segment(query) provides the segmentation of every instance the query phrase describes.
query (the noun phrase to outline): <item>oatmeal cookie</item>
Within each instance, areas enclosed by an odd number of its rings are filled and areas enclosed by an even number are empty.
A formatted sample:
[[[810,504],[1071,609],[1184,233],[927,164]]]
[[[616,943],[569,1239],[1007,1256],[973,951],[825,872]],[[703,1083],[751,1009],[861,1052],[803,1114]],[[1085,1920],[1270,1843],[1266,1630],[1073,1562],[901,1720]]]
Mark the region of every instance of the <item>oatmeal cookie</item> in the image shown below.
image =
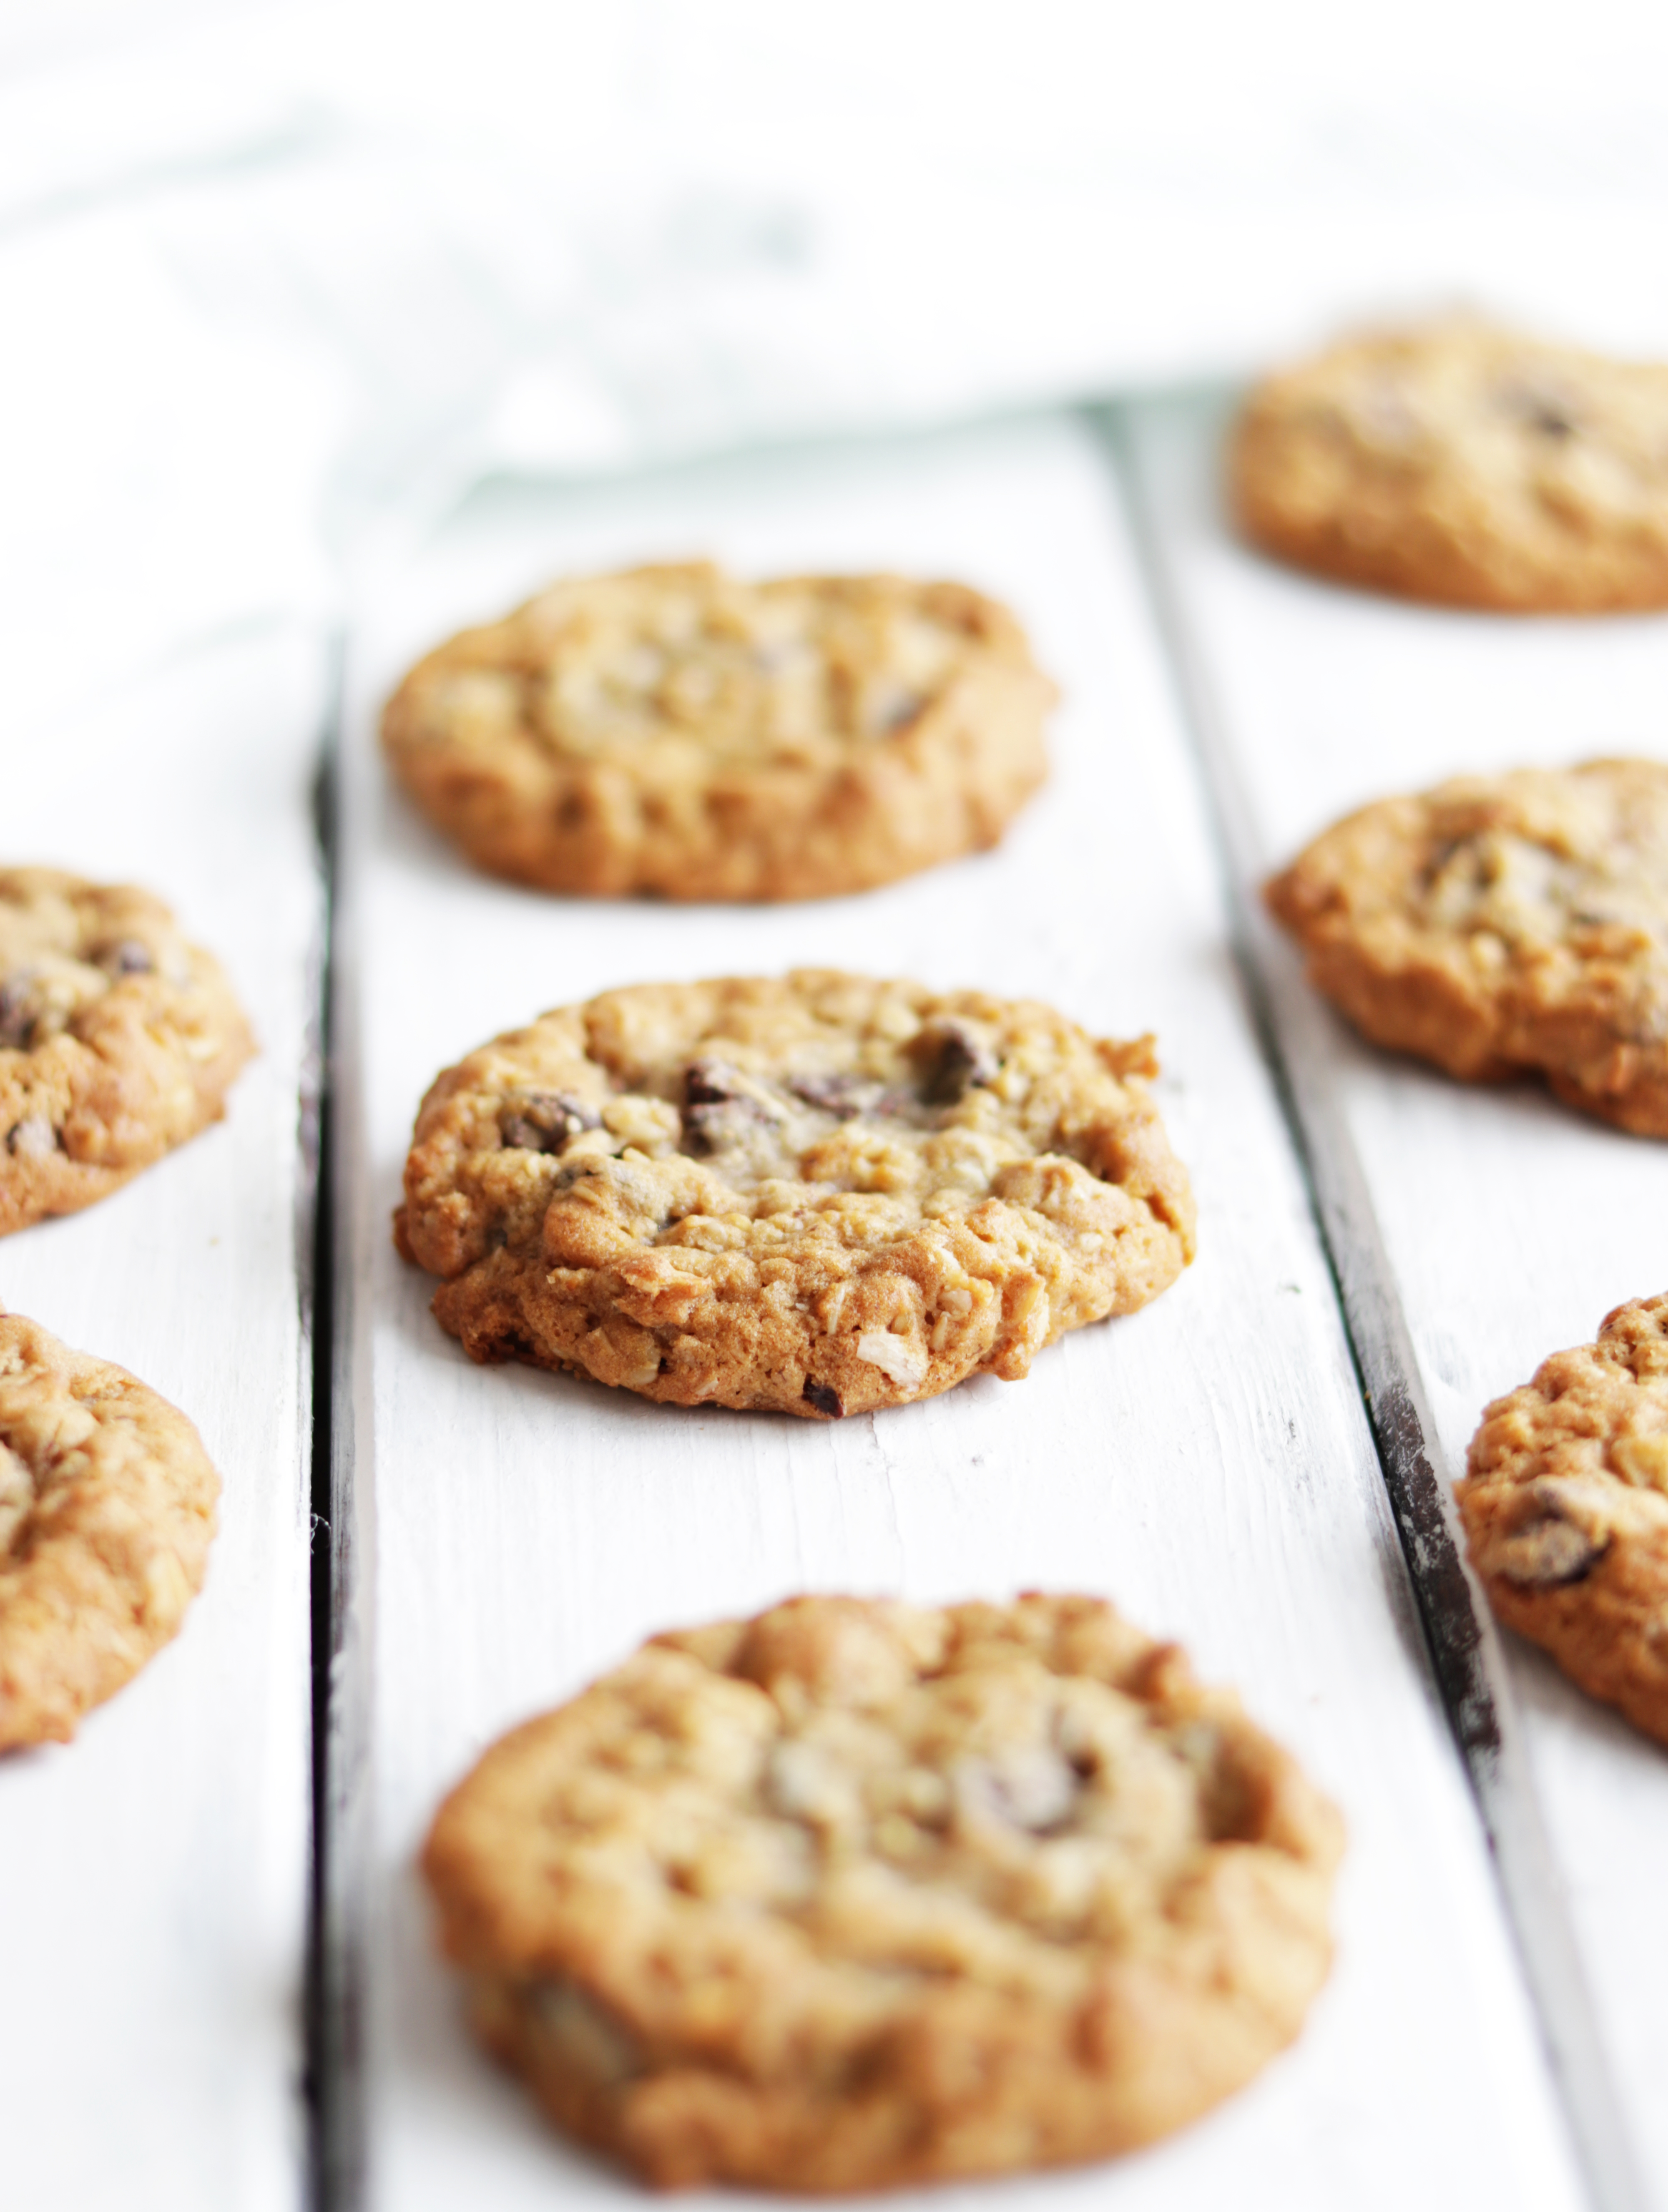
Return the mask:
[[[826,1419],[931,1396],[980,1370],[1023,1377],[1035,1352],[1069,1329],[1141,1306],[1168,1285],[1193,1254],[1193,1200],[1141,1079],[1154,1072],[1150,1041],[1099,1042],[1045,1006],[814,970],[773,978],[623,988],[552,1012],[471,1054],[433,1085],[417,1118],[395,1237],[404,1255],[443,1279],[433,1311],[477,1360],[526,1359],[683,1406],[709,1402]]]
[[[1021,629],[1006,610],[964,586],[880,577],[791,578],[749,586],[703,562],[556,583],[502,622],[465,631],[420,662],[396,691],[384,714],[383,741],[396,773],[427,816],[483,869],[553,891],[612,895],[652,893],[679,900],[792,900],[862,890],[993,844],[1045,775],[1042,725],[1055,689],[1034,665]]]
[[[203,1579],[220,1485],[195,1429],[179,1412],[122,1369],[71,1351],[31,1321],[0,1311],[0,1751],[71,1737],[82,1716],[120,1689],[176,1632]]]
[[[1668,606],[1668,366],[1617,362],[1477,325],[1456,323],[1402,333],[1360,336],[1263,384],[1251,397],[1232,439],[1231,495],[1246,534],[1271,553],[1329,577],[1427,601],[1505,611],[1580,612]]]
[[[0,869],[0,1235],[90,1205],[221,1116],[227,1088],[255,1048],[248,1027],[217,962],[182,939],[167,908],[147,892],[127,886],[101,886],[49,868]]]
[[[1466,1476],[1457,1486],[1471,1558],[1501,1620],[1550,1652],[1565,1673],[1592,1695],[1616,1705],[1641,1729],[1668,1745],[1668,1294],[1620,1305],[1604,1320],[1597,1342],[1558,1353],[1543,1362],[1532,1383],[1490,1403],[1469,1449]]]
[[[1380,801],[1324,832],[1265,891],[1269,906],[1304,946],[1311,981],[1375,1042],[1420,1055],[1462,1079],[1489,1080],[1537,1070],[1563,1099],[1637,1134],[1668,1138],[1668,764],[1612,759],[1563,770],[1524,769],[1499,776],[1455,779],[1423,795]]]
[[[466,1974],[476,2027],[564,2126],[666,2187],[715,2181],[835,2192],[1070,2163],[1127,2150],[1186,2124],[1240,2087],[1295,2038],[1330,1966],[1329,1901],[1343,1834],[1337,1814],[1227,1693],[1198,1686],[1177,1647],[1154,1644],[1095,1599],[1037,1595],[933,1610],[844,1598],[798,1598],[756,1618],[657,1638],[572,1702],[502,1738],[440,1808],[423,1856],[446,1951]]]

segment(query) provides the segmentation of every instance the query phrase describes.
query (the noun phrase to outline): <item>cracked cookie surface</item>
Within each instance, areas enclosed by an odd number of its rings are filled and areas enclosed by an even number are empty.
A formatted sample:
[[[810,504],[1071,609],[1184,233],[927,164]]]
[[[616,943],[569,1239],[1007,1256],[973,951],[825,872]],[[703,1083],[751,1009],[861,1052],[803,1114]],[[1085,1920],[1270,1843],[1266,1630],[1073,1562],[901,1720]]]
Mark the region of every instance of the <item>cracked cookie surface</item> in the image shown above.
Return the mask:
[[[396,774],[426,815],[483,869],[549,890],[608,895],[651,893],[681,900],[781,900],[864,889],[992,844],[1046,774],[1042,722],[1056,696],[1008,611],[966,586],[876,575],[741,582],[704,562],[557,582],[501,622],[464,631],[416,665],[388,702],[382,740]]]
[[[624,988],[554,1012],[482,1048],[436,1080],[417,1118],[395,1237],[405,1256],[443,1278],[433,1311],[474,1357],[566,1368],[667,1403],[726,1405],[830,1419],[937,1395],[976,1371],[1023,1377],[1035,1352],[1071,1328],[1141,1306],[1171,1284],[1193,1252],[1192,1194],[1141,1079],[1154,1071],[1150,1041],[1099,1042],[1046,1006],[810,969],[787,976]]]
[[[255,1049],[249,1030],[219,963],[181,937],[167,908],[149,893],[127,886],[102,886],[52,869],[0,869],[0,1235],[91,1204],[222,1115],[226,1091]]]
[[[1246,534],[1276,556],[1335,579],[1431,602],[1508,611],[1596,611],[1668,605],[1668,366],[1616,362],[1476,325],[1454,324],[1422,331],[1357,337],[1265,382],[1253,393],[1234,432],[1229,465],[1232,496]]]
[[[798,1598],[756,1618],[657,1638],[573,1701],[501,1739],[440,1808],[423,1856],[446,1949],[467,1975],[476,2028],[564,2125],[666,2186],[717,2180],[825,2192],[1064,2164],[1124,2151],[1185,2124],[1242,2085],[1294,2038],[1330,1966],[1329,1904],[1343,1834],[1337,1814],[1228,1693],[1198,1686],[1176,1647],[1154,1644],[1096,1599],[1036,1595],[931,1610],[834,1597]]]
[[[1420,1055],[1462,1079],[1489,1080],[1538,1071],[1564,1100],[1642,1136],[1668,1137],[1668,765],[1641,759],[1453,780],[1423,795],[1379,801],[1329,829],[1266,888],[1268,904],[1304,947],[1310,980],[1374,1042]]]
[[[194,1427],[181,1413],[122,1369],[72,1351],[31,1321],[0,1311],[0,1751],[71,1737],[82,1716],[121,1688],[177,1631],[204,1577],[220,1483]]]
[[[1668,1745],[1668,1295],[1624,1304],[1604,1318],[1597,1342],[1558,1353],[1544,1362],[1531,1383],[1489,1404],[1469,1450],[1466,1476],[1456,1487],[1472,1561],[1501,1619],[1550,1652],[1568,1675],[1592,1695],[1616,1706],[1641,1729]]]

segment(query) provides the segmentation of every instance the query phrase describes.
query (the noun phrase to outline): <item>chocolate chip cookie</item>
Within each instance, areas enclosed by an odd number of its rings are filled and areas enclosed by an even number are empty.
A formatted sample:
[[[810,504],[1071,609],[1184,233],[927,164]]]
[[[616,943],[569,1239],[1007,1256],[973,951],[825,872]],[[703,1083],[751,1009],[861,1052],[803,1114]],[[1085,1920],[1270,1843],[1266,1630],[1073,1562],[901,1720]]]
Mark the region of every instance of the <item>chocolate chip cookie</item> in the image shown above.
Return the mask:
[[[476,2028],[565,2127],[666,2187],[714,2181],[825,2192],[1042,2167],[1119,2153],[1180,2127],[1237,2089],[1295,2038],[1330,1966],[1329,1901],[1343,1838],[1338,1815],[1227,1693],[1199,1687],[1175,1646],[1153,1644],[1096,1599],[1036,1595],[931,1611],[846,1598],[798,1598],[756,1618],[657,1638],[575,1699],[500,1740],[440,1808],[423,1856],[446,1948],[466,1974]]]
[[[167,908],[145,890],[100,885],[49,868],[0,869],[0,1235],[91,1204],[222,1115],[226,1092],[255,1048],[225,975],[211,956],[183,940]]]
[[[204,1577],[220,1483],[194,1427],[183,1415],[122,1369],[72,1351],[31,1321],[0,1311],[0,1751],[71,1737],[82,1716],[120,1689],[176,1632]]]
[[[1280,557],[1331,578],[1422,600],[1505,611],[1592,611],[1668,606],[1668,366],[1619,362],[1473,324],[1455,323],[1409,332],[1360,336],[1261,385],[1246,404],[1232,441],[1229,482],[1240,522],[1250,538]]]
[[[1172,1283],[1193,1254],[1193,1199],[1141,1078],[1155,1072],[1150,1041],[1099,1042],[1045,1006],[810,969],[785,978],[635,987],[558,1010],[470,1054],[432,1086],[417,1119],[395,1236],[404,1255],[443,1279],[433,1311],[477,1360],[525,1359],[682,1406],[711,1403],[830,1419],[937,1395],[978,1370],[1022,1378],[1036,1352],[1069,1329],[1141,1306]]]
[[[1305,948],[1310,979],[1374,1041],[1420,1055],[1463,1079],[1488,1080],[1535,1070],[1568,1102],[1640,1135],[1668,1138],[1668,764],[1644,760],[1597,761],[1568,771],[1536,769],[1452,781],[1423,795],[1380,801],[1333,826],[1266,887],[1268,904]]]
[[[1550,1652],[1562,1669],[1588,1693],[1617,1706],[1638,1728],[1668,1745],[1668,1294],[1620,1305],[1604,1320],[1597,1342],[1553,1355],[1538,1368],[1532,1382],[1489,1404],[1469,1450],[1466,1477],[1456,1486],[1471,1559],[1501,1620]]]
[[[747,585],[703,562],[555,583],[503,621],[465,631],[420,662],[388,702],[382,738],[394,771],[427,816],[483,869],[552,891],[613,895],[649,892],[679,900],[785,900],[855,891],[992,845],[1044,776],[1043,721],[1055,695],[1010,613],[966,586],[872,576],[792,578]]]

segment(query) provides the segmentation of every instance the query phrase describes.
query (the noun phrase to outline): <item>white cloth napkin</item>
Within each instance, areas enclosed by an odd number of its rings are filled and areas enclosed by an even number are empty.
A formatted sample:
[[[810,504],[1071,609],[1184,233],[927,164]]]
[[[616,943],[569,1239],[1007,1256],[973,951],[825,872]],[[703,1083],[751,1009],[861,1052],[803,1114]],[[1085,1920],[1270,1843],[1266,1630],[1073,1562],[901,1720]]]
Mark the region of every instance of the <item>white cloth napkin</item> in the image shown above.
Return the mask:
[[[0,33],[0,623],[16,704],[38,717],[215,628],[299,608],[328,619],[356,548],[425,524],[489,473],[595,474],[756,441],[879,430],[1172,380],[1237,375],[1344,322],[1464,302],[1619,349],[1668,353],[1668,10],[1605,0],[1581,10],[1419,0],[1372,13],[1302,1],[846,0],[836,9],[761,0],[525,0],[83,7],[66,19],[17,0]]]

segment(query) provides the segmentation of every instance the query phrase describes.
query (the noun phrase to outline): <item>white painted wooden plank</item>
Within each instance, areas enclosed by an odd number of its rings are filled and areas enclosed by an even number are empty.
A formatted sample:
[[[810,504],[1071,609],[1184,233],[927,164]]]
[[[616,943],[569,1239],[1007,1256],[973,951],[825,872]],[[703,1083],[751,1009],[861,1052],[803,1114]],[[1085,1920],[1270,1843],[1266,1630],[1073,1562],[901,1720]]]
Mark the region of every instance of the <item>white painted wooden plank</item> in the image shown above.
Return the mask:
[[[76,1346],[124,1364],[186,1412],[198,1426],[225,1484],[206,1584],[178,1638],[65,1746],[0,1759],[0,1891],[8,1901],[0,1968],[0,2201],[15,2212],[294,2212],[303,2196],[300,2008],[309,1864],[308,1379],[298,1299],[298,1099],[320,915],[307,792],[320,731],[323,672],[317,648],[299,632],[275,629],[206,647],[64,726],[11,733],[6,770],[6,855],[152,886],[228,967],[257,1030],[262,1053],[234,1088],[227,1120],[85,1213],[17,1233],[0,1243],[0,1297]]]
[[[1267,563],[1235,543],[1222,522],[1216,483],[1221,407],[1156,404],[1134,411],[1132,446],[1194,673],[1214,710],[1237,853],[1248,885],[1337,815],[1384,792],[1421,787],[1451,773],[1573,761],[1605,752],[1668,753],[1668,620],[1657,617],[1572,621],[1504,619],[1414,608],[1326,586]],[[1270,929],[1253,928],[1277,1006],[1284,1008],[1297,1087],[1330,1100],[1360,1174],[1387,1265],[1386,1296],[1405,1319],[1417,1393],[1430,1410],[1445,1482],[1458,1473],[1486,1400],[1524,1381],[1551,1350],[1589,1340],[1610,1305],[1668,1285],[1668,1148],[1603,1128],[1530,1085],[1475,1091],[1364,1046],[1335,1016],[1295,999],[1296,961]],[[1668,1757],[1569,1686],[1542,1656],[1512,1638],[1504,1643],[1544,1821],[1633,2150],[1643,2202],[1668,2208],[1668,2101],[1661,2094],[1661,2052],[1668,2021]]]
[[[1155,2210],[1216,2201],[1317,2212],[1422,2201],[1568,2207],[1581,2201],[1464,1778],[1428,1681],[1392,1527],[1304,1189],[1237,991],[1200,802],[1103,455],[1077,425],[1048,421],[885,448],[756,458],[593,494],[500,490],[456,517],[422,555],[372,580],[350,660],[343,1018],[349,1060],[343,1161],[363,1160],[349,1222],[355,1319],[355,1632],[343,1694],[370,1699],[368,1766],[345,1771],[367,1950],[368,2202],[388,2211],[628,2202],[629,2185],[560,2145],[467,2043],[450,1979],[434,1958],[411,1861],[438,1796],[500,1729],[568,1692],[656,1627],[755,1607],[804,1586],[937,1595],[1089,1585],[1190,1647],[1208,1677],[1232,1681],[1343,1802],[1351,1827],[1336,1975],[1297,2051],[1216,2118],[1117,2171],[1121,2203]],[[435,1070],[498,1029],[610,983],[782,966],[813,959],[1046,996],[1098,1030],[1159,1032],[1164,1113],[1199,1188],[1203,1244],[1197,1267],[1145,1314],[1070,1337],[1017,1386],[982,1379],[927,1405],[834,1426],[658,1407],[564,1377],[474,1368],[426,1314],[430,1285],[393,1255],[386,1228],[416,1101]],[[762,911],[551,901],[472,876],[385,786],[373,754],[375,705],[413,653],[560,570],[712,548],[744,570],[881,565],[964,574],[1013,601],[1064,687],[1052,782],[999,852],[862,898]],[[1009,2202],[1089,2203],[1109,2185],[1098,2169],[1008,2186]]]

